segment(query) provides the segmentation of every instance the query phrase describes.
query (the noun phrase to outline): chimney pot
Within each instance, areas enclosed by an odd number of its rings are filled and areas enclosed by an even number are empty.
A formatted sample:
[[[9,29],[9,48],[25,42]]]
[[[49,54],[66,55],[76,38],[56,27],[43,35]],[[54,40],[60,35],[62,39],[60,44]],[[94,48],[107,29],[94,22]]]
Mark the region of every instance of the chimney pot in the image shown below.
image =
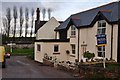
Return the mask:
[[[40,17],[40,12],[39,8],[37,8],[36,13],[37,13],[37,17],[36,17],[38,21]]]

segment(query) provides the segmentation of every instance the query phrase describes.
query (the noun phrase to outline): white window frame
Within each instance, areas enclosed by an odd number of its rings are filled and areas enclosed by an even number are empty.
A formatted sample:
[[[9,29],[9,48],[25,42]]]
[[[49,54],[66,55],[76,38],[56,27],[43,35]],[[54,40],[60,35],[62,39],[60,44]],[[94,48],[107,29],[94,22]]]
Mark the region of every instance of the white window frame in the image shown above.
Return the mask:
[[[76,29],[75,25],[71,25],[71,37],[75,37],[76,35]]]
[[[73,55],[77,54],[76,53],[76,45],[75,44],[71,44],[71,50],[72,48],[71,53]]]
[[[98,53],[98,57],[105,57],[105,46],[99,46],[97,47]],[[100,51],[98,48],[98,47],[102,49]],[[99,53],[101,53],[101,56],[99,56]]]
[[[41,45],[39,44],[37,44],[37,51],[39,51],[40,53],[41,49]]]
[[[106,21],[104,20],[100,20],[99,22],[98,20],[97,30],[97,34],[105,34],[106,32]],[[105,24],[105,26],[102,25]]]

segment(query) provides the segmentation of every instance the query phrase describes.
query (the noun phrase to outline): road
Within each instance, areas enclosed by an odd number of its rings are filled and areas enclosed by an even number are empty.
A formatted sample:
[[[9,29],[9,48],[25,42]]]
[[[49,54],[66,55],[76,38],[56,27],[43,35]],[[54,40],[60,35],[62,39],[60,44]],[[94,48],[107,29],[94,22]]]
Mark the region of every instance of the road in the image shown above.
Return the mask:
[[[52,67],[46,66],[41,65],[41,64],[34,61],[30,59],[29,59],[25,56],[11,56],[11,58],[6,60],[7,63],[5,64],[7,64],[6,69],[5,67],[2,71],[2,77],[5,78],[73,78],[72,76],[67,73],[63,72]]]

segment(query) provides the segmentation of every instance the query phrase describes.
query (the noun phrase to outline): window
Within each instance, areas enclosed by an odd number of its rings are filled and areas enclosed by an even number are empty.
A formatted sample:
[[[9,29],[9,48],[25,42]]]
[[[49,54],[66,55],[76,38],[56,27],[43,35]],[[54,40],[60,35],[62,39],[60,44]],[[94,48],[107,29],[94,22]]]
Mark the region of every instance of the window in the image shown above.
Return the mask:
[[[71,45],[72,49],[72,54],[73,54],[77,53],[75,51],[76,46],[75,48],[75,44],[73,44]]]
[[[41,51],[41,45],[39,44],[37,44],[37,51]]]
[[[59,50],[59,45],[54,45],[54,52],[58,52]]]
[[[71,36],[74,37],[75,37],[76,33],[76,29],[74,25],[71,25]]]
[[[103,20],[99,21],[98,20],[98,25],[97,34],[105,34],[106,30],[106,22]]]
[[[98,57],[105,57],[105,46],[98,46]]]

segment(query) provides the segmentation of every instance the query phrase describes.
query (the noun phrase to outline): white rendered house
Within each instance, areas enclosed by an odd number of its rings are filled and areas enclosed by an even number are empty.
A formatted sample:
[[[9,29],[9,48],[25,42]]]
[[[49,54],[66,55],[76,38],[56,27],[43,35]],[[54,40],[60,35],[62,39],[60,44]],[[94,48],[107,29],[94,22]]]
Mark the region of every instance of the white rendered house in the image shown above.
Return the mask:
[[[118,62],[120,62],[120,14],[118,9],[120,6],[120,2],[113,2],[108,4],[95,8],[82,12],[75,14],[72,15],[68,18],[62,23],[61,24],[53,18],[47,22],[42,27],[37,30],[37,34],[35,44],[35,60],[42,63],[45,52],[51,56],[56,56],[59,60],[64,61],[68,61],[75,62],[75,59],[79,59],[77,60],[81,61],[81,59],[84,59],[83,54],[84,52],[88,51],[95,54],[95,57],[103,57],[102,53],[103,54],[104,53],[105,58],[109,59],[113,59]],[[99,35],[102,34],[106,35],[106,45],[98,45],[96,35]],[[69,54],[67,54],[67,51],[69,51]]]

